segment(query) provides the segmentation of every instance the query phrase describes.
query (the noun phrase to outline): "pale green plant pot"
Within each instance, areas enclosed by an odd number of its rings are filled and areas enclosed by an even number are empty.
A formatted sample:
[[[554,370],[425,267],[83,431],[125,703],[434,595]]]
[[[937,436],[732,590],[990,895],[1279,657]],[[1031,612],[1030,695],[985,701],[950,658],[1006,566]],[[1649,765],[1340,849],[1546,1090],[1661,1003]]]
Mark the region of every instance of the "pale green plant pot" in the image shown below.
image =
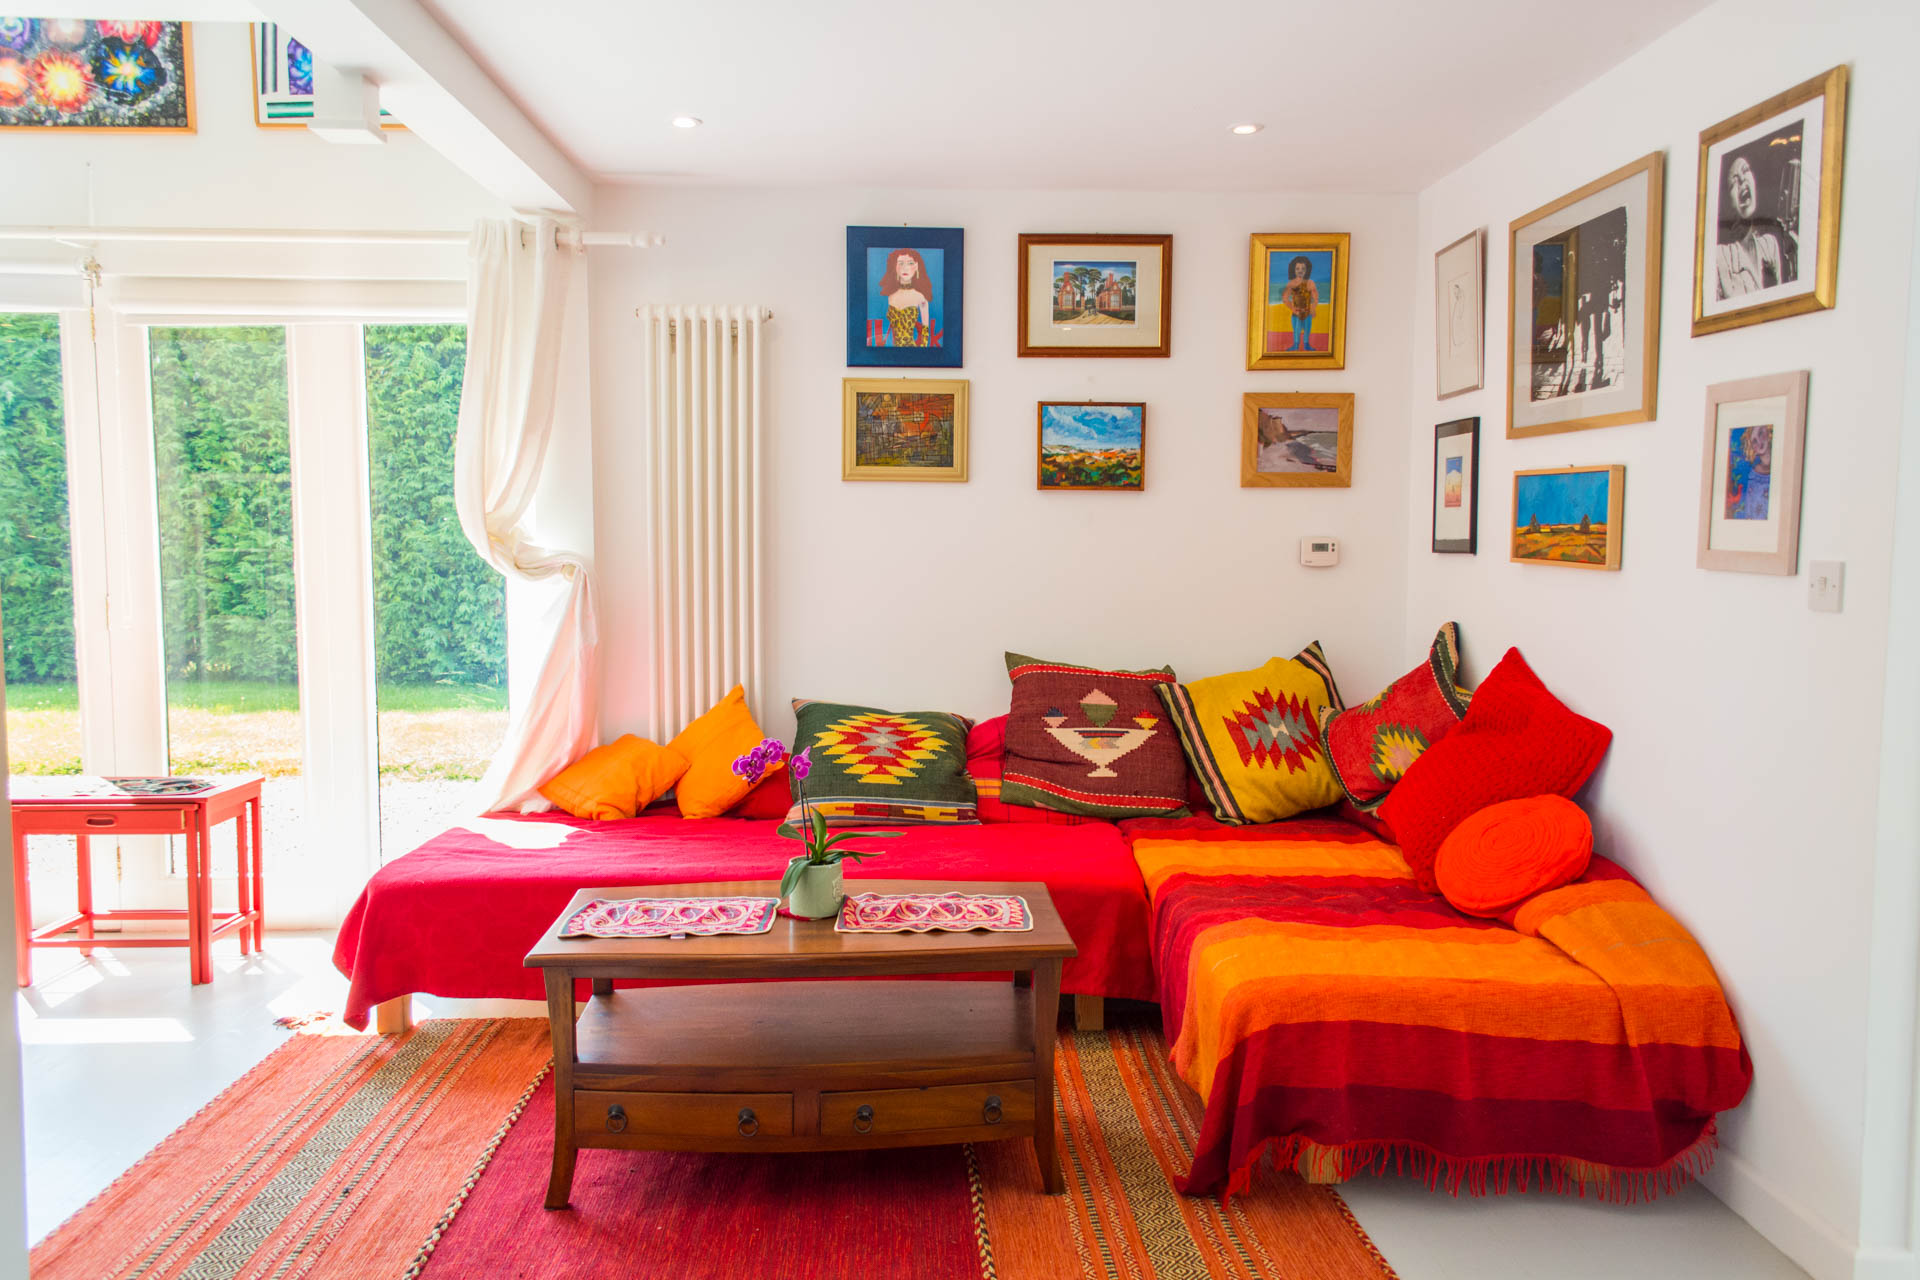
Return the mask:
[[[842,865],[839,861],[827,864],[807,866],[787,899],[787,909],[793,916],[810,919],[821,919],[836,916],[844,897]],[[792,861],[802,864],[807,860],[803,856]]]

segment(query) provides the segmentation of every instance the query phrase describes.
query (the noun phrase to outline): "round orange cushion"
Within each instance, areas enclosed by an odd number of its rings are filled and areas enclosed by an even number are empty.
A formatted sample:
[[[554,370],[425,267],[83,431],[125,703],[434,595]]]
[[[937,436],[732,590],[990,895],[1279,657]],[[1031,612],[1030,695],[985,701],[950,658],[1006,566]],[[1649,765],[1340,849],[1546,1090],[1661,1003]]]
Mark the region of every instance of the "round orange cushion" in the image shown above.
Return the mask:
[[[1453,906],[1466,914],[1494,917],[1534,895],[1571,882],[1586,870],[1592,854],[1592,827],[1587,815],[1574,802],[1557,795],[1545,795],[1501,802],[1479,810],[1458,824],[1440,845],[1434,869],[1440,891]]]

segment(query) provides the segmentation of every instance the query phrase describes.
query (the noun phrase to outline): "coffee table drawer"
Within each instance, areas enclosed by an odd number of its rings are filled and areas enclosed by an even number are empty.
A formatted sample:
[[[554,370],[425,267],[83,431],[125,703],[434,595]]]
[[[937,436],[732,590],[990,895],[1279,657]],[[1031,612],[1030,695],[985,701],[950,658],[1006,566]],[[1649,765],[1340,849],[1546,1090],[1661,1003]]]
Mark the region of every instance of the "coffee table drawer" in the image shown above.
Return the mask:
[[[784,1137],[792,1134],[792,1095],[785,1093],[694,1093],[577,1091],[575,1095],[575,1128],[578,1135],[641,1135],[744,1140],[760,1137]]]
[[[820,1127],[823,1135],[886,1134],[999,1125],[1030,1125],[1034,1115],[1034,1088],[1032,1080],[907,1089],[822,1093],[820,1101]]]

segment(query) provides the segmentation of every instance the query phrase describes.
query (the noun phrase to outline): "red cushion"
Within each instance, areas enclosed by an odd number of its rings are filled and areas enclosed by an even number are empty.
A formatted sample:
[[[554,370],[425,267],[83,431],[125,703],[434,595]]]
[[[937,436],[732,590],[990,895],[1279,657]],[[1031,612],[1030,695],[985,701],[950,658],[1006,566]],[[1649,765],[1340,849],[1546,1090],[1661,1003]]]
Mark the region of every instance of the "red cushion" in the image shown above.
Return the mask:
[[[1002,715],[976,724],[969,735],[967,769],[975,784],[978,818],[983,823],[1030,823],[1056,825],[1076,825],[1098,822],[1102,819],[1032,806],[1005,803],[1000,797],[1001,779],[1008,716]]]
[[[725,815],[729,818],[742,819],[780,820],[785,818],[792,801],[790,779],[783,768],[775,772],[754,786],[745,798]]]
[[[1510,649],[1474,694],[1465,718],[1445,739],[1421,755],[1387,797],[1380,811],[1422,887],[1435,892],[1434,863],[1442,841],[1467,816],[1498,802],[1544,794],[1571,796],[1585,784],[1607,750],[1612,731],[1571,711],[1547,690],[1516,649]]]
[[[1584,872],[1592,855],[1592,827],[1587,815],[1572,801],[1557,795],[1542,795],[1502,802],[1482,809],[1459,823],[1443,842],[1436,857],[1434,874],[1441,893],[1459,912],[1494,918],[1537,894],[1571,882]]]
[[[1373,812],[1417,758],[1451,732],[1465,714],[1471,694],[1457,685],[1458,637],[1456,624],[1448,622],[1438,630],[1425,661],[1367,702],[1344,710],[1332,706],[1321,711],[1320,737],[1323,750],[1348,801],[1361,812]]]

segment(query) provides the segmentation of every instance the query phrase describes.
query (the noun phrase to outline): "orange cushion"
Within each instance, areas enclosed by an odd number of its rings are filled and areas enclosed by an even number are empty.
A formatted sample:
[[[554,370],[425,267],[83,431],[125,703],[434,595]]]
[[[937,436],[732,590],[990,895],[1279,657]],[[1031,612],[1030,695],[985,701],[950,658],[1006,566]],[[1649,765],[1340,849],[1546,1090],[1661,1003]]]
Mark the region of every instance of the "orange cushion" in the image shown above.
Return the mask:
[[[732,771],[732,763],[755,747],[766,737],[746,705],[743,686],[736,685],[718,704],[683,729],[668,746],[688,759],[689,767],[676,785],[676,799],[683,818],[719,818],[746,798],[754,785]],[[767,776],[774,776],[784,765],[769,770]]]
[[[676,750],[627,733],[613,742],[594,748],[544,784],[539,793],[572,816],[605,820],[630,818],[675,785],[688,768],[689,760]]]
[[[1588,817],[1575,803],[1556,794],[1506,801],[1483,808],[1459,823],[1441,844],[1434,867],[1440,891],[1453,906],[1466,914],[1495,917],[1534,895],[1571,882],[1586,870],[1592,853],[1592,829]]]

